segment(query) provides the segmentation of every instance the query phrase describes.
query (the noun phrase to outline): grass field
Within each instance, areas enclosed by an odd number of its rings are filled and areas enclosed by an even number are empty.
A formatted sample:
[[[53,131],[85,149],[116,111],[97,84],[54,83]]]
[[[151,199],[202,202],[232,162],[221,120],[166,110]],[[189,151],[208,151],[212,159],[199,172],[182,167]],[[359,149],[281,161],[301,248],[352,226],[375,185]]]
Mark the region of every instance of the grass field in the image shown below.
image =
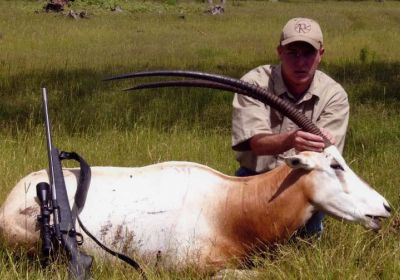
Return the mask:
[[[55,145],[64,150],[75,150],[84,156],[91,165],[138,166],[168,160],[187,160],[205,164],[231,175],[237,167],[230,145],[231,94],[200,89],[150,90],[126,94],[119,90],[133,85],[135,81],[101,82],[102,78],[109,75],[148,69],[192,69],[222,74],[238,78],[257,65],[277,62],[275,50],[282,25],[293,16],[306,16],[318,20],[324,31],[326,52],[321,68],[343,85],[349,94],[351,105],[351,119],[344,156],[353,169],[390,201],[395,211],[380,233],[375,234],[360,227],[327,218],[321,241],[311,244],[301,241],[280,246],[270,258],[257,260],[257,269],[262,272],[262,279],[400,279],[400,247],[399,196],[400,176],[398,170],[400,151],[400,2],[385,1],[337,2],[326,1],[310,2],[229,1],[224,15],[214,17],[204,13],[206,6],[198,1],[127,1],[75,0],[70,9],[88,11],[88,19],[74,20],[60,14],[42,12],[43,1],[0,1],[0,178],[0,203],[20,178],[30,172],[47,167],[41,109],[40,88],[44,86],[49,90]],[[11,252],[2,246],[0,250],[0,279],[65,279],[65,268],[60,261],[45,271],[41,270],[37,261],[27,259],[16,252]],[[110,267],[97,260],[94,269],[94,279],[132,279],[132,270],[117,262]],[[150,279],[207,279],[194,271],[150,273]],[[123,13],[111,12],[109,7],[122,6]]]

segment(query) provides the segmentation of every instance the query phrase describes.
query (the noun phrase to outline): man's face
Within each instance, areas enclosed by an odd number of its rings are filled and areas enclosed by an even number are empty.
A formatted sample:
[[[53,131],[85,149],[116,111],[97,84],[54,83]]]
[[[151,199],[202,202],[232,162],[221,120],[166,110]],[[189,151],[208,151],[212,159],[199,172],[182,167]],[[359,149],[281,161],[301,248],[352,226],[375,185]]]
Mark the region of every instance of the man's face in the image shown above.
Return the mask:
[[[287,45],[278,47],[278,53],[281,61],[283,78],[289,89],[295,91],[292,93],[298,93],[296,88],[307,90],[311,83],[315,72],[320,64],[324,51],[322,47],[318,50],[317,50],[311,45],[305,42],[294,42]]]

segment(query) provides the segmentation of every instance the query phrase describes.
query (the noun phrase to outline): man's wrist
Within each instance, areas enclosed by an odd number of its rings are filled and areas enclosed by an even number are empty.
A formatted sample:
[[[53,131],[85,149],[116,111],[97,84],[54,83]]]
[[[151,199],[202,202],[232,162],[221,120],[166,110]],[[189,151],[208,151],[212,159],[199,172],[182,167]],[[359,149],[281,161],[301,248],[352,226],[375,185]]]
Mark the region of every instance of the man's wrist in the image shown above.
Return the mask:
[[[297,131],[293,130],[295,131],[291,131],[278,134],[270,134],[256,135],[251,138],[249,142],[252,151],[257,155],[275,155],[280,154],[289,150],[293,148],[294,146],[295,132]]]
[[[287,151],[295,147],[295,136],[296,130],[292,130],[285,133],[284,132],[283,141],[283,146],[285,147],[285,151]]]

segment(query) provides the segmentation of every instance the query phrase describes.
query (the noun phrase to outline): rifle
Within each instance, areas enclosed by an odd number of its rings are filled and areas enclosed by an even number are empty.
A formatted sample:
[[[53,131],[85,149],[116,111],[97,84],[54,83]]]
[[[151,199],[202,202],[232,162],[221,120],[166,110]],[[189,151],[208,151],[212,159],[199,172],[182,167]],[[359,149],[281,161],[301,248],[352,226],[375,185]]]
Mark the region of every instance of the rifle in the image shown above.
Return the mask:
[[[58,149],[52,144],[50,119],[48,109],[47,90],[43,87],[42,92],[46,134],[49,168],[48,172],[50,185],[46,182],[42,182],[36,185],[37,194],[40,204],[41,214],[37,217],[40,227],[42,246],[42,253],[44,257],[44,264],[48,263],[50,255],[54,252],[54,249],[60,246],[64,249],[69,258],[68,273],[69,271],[69,279],[74,280],[82,280],[90,278],[90,270],[92,262],[92,257],[80,252],[78,249],[79,242],[77,238],[79,235],[75,230],[75,219],[77,214],[73,213],[70,206],[62,169],[61,159],[75,159],[80,157],[74,153],[59,153]],[[79,199],[78,190],[75,196],[75,206],[74,204],[75,211],[79,211],[83,206],[87,191],[87,187],[85,193]],[[51,214],[53,218],[53,224],[50,224],[51,220]],[[83,161],[84,167],[88,165]],[[85,177],[90,177],[90,173]],[[81,172],[82,170],[82,161],[81,163]],[[82,176],[79,181],[82,182]]]

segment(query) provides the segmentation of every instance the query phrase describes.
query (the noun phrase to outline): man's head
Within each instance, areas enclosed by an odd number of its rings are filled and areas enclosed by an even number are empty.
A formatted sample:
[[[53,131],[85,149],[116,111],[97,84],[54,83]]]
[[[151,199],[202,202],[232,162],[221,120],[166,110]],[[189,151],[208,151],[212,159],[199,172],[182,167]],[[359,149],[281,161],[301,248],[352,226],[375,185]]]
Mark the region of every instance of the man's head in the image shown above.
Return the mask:
[[[287,87],[294,94],[302,94],[308,89],[313,79],[315,73],[321,61],[324,52],[323,43],[323,37],[321,29],[318,23],[313,20],[305,18],[295,18],[288,21],[288,22],[284,27],[281,34],[280,43],[278,47],[278,52],[282,66],[282,74]]]

